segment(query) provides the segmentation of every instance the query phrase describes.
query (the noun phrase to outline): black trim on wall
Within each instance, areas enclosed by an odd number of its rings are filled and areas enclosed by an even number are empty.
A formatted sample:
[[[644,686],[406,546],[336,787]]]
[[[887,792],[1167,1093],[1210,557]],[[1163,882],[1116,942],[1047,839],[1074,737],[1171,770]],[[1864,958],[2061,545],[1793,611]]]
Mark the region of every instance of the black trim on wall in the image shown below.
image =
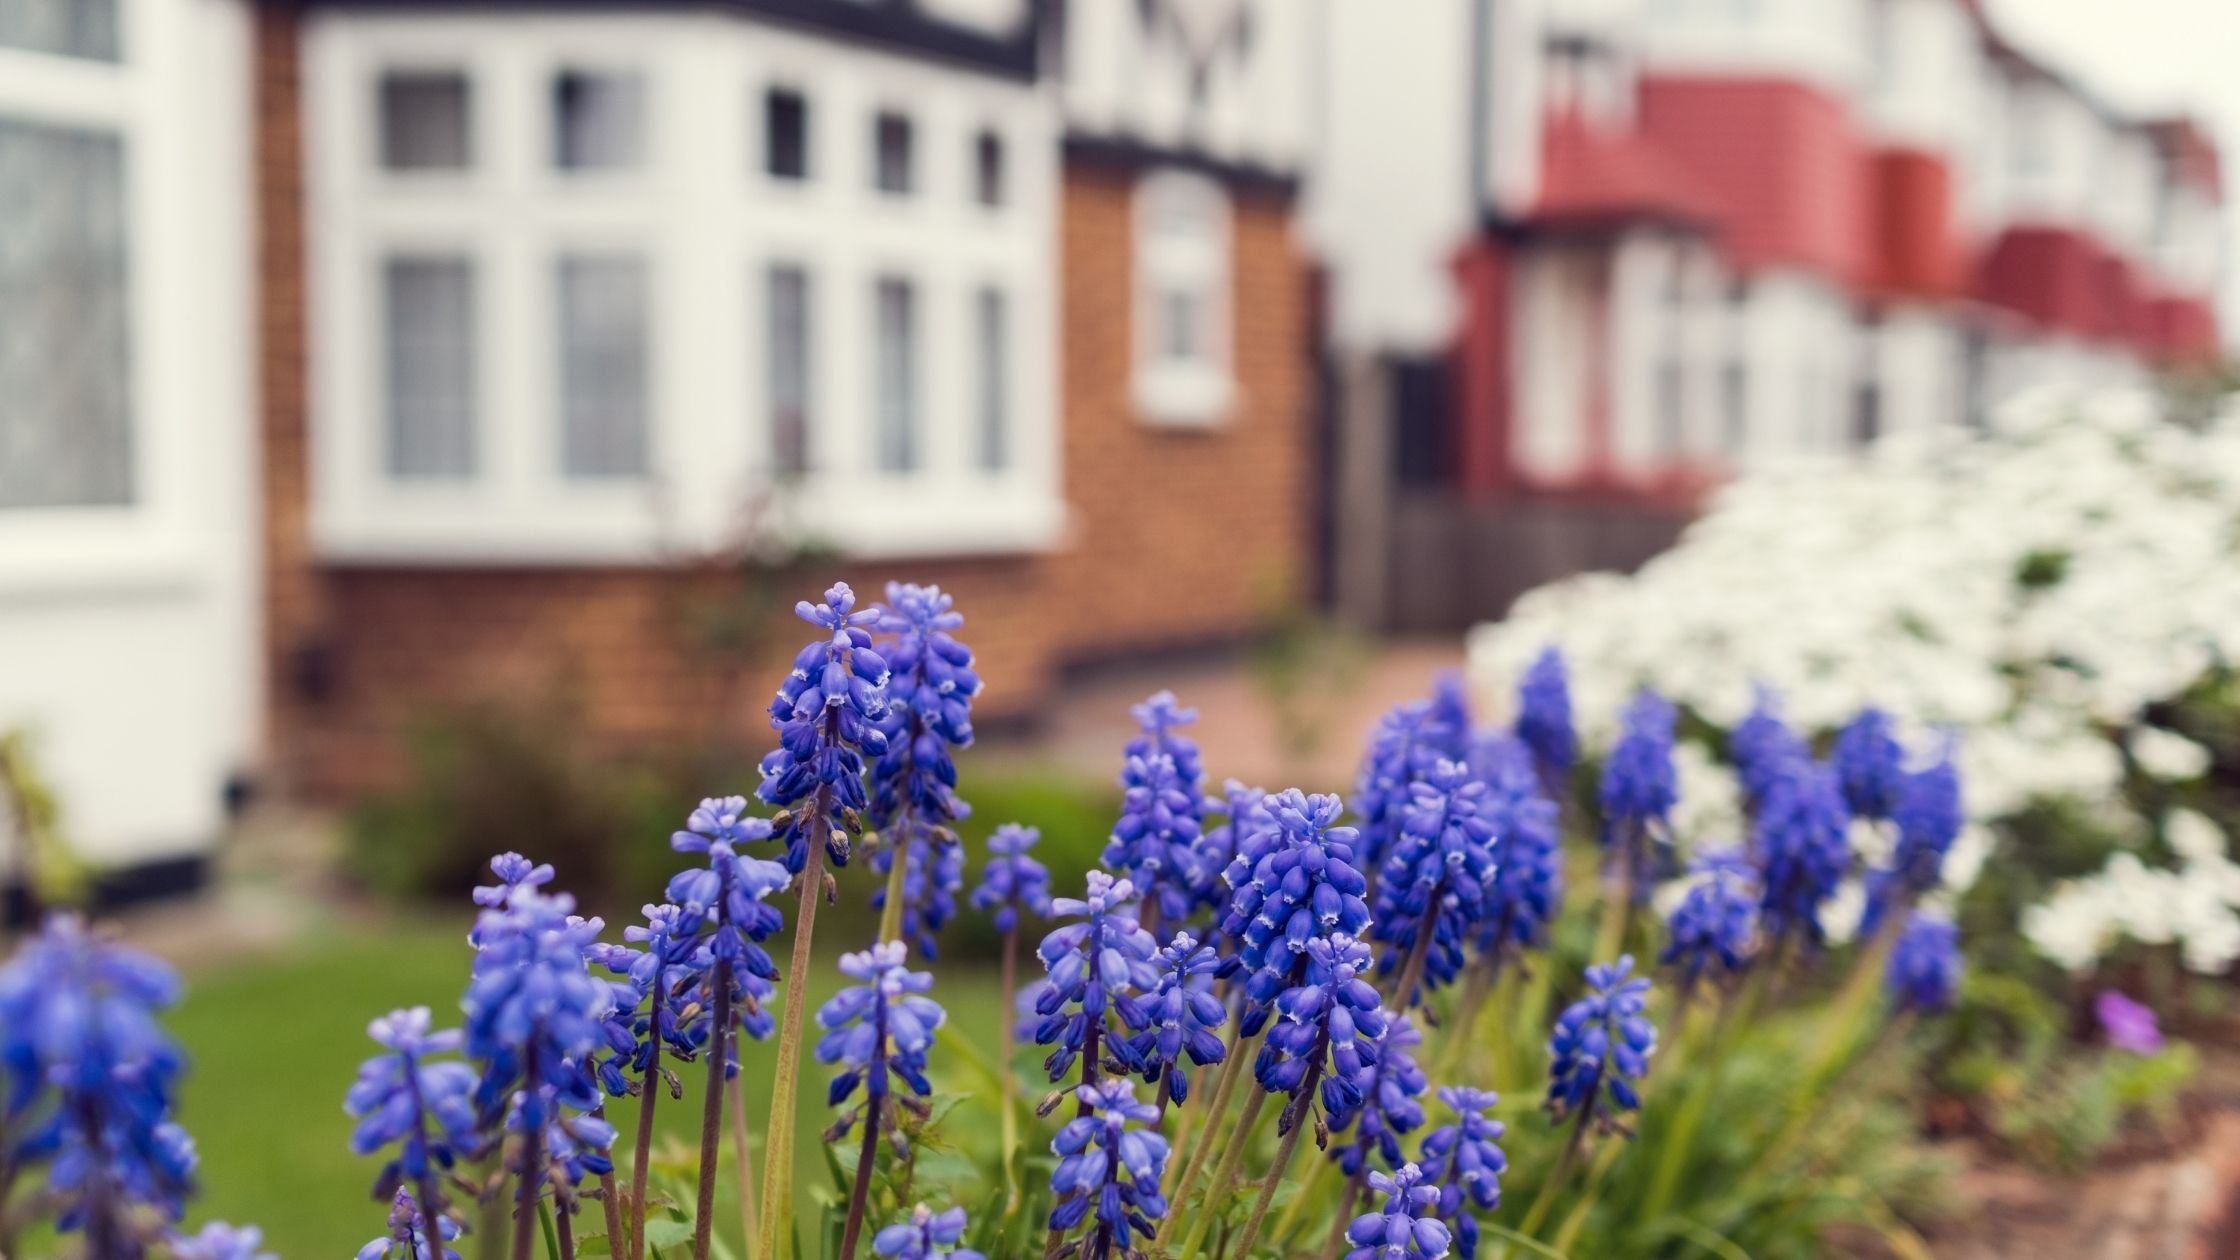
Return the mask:
[[[274,7],[452,11],[466,13],[518,10],[631,12],[660,9],[737,11],[891,51],[945,60],[1007,78],[1032,82],[1037,72],[1039,5],[1027,4],[1018,30],[1000,37],[931,17],[913,0],[867,0],[855,4],[825,0],[559,0],[472,0],[466,3],[448,3],[443,0],[263,0]]]
[[[1218,158],[1196,150],[1166,148],[1132,140],[1075,134],[1065,137],[1064,153],[1067,160],[1134,171],[1157,166],[1177,167],[1215,178],[1243,192],[1257,193],[1288,200],[1296,196],[1300,183],[1298,175],[1251,163]]]
[[[200,855],[166,859],[103,871],[95,877],[89,910],[97,914],[194,892],[209,883],[209,858]],[[27,925],[32,904],[25,888],[12,884],[0,888],[0,923],[14,928]]]

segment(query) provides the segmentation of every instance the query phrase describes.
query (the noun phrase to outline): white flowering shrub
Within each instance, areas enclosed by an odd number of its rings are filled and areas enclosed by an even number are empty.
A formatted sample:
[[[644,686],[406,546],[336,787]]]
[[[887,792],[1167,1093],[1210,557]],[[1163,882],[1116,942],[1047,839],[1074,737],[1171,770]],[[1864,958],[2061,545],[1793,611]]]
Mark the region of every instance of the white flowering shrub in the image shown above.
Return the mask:
[[[1503,621],[1478,627],[1469,641],[1472,676],[1486,698],[1502,697],[1543,646],[1558,644],[1571,660],[1583,740],[1604,744],[1633,689],[1650,684],[1696,717],[1707,756],[1769,687],[1793,724],[1825,734],[1868,704],[1958,736],[1970,825],[1943,872],[1954,893],[1972,886],[1991,851],[2046,876],[2031,905],[2007,909],[2036,951],[2071,970],[2087,970],[2124,942],[2176,947],[2192,970],[2221,973],[2240,955],[2240,874],[2219,821],[2178,805],[2211,802],[2220,772],[2240,779],[2240,749],[2212,748],[2232,711],[2232,665],[2240,660],[2240,404],[2228,403],[2203,423],[2176,422],[2151,394],[2036,395],[2002,410],[1989,433],[1878,447],[1860,463],[1753,475],[1726,488],[1676,547],[1632,576],[1588,574],[1529,592]],[[1681,810],[1715,832],[1735,813],[1731,800],[1684,800]],[[1682,774],[1689,796],[1719,775]]]

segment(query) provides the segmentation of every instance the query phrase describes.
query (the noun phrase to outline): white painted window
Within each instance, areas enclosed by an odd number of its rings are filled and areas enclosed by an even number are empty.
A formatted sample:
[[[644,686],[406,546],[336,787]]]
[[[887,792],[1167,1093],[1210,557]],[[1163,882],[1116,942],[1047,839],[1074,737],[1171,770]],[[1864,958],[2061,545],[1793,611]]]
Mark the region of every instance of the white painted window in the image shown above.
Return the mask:
[[[1220,421],[1229,411],[1235,394],[1230,326],[1233,283],[1230,204],[1221,184],[1200,174],[1161,169],[1145,175],[1136,190],[1134,206],[1135,337],[1133,391],[1137,408],[1155,424],[1206,425]]]
[[[313,540],[331,560],[388,563],[650,563],[733,543],[748,504],[773,496],[780,506],[756,519],[856,555],[1000,552],[1049,547],[1061,531],[1055,277],[1058,139],[1056,107],[1035,85],[734,14],[552,11],[537,15],[320,7],[306,18],[304,85],[311,201]],[[981,171],[982,136],[996,140],[993,171]],[[1002,213],[976,205],[990,180]]]
[[[33,52],[113,62],[121,60],[119,0],[0,0],[0,47]]]
[[[983,129],[975,137],[973,154],[975,199],[980,205],[993,208],[1002,206],[1005,199],[1005,151],[1000,134],[991,129]]]

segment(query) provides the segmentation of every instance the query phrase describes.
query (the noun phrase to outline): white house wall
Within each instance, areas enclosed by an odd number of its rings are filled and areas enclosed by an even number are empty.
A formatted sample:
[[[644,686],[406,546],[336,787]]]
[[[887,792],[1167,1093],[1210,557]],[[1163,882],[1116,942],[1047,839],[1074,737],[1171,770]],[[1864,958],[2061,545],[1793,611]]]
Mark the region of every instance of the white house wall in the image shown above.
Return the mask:
[[[1081,0],[1064,6],[1064,109],[1067,128],[1074,133],[1170,150],[1190,150],[1225,161],[1291,172],[1308,155],[1312,121],[1322,113],[1312,83],[1319,6],[1294,0],[1151,0],[1147,3]],[[1208,68],[1204,101],[1193,103],[1190,87],[1193,64]]]
[[[1645,6],[1641,45],[1645,60],[1657,71],[1684,74],[1748,75],[1761,74],[1807,82],[1842,98],[1849,98],[1870,80],[1867,0],[1761,0],[1752,4],[1730,0],[1657,0]]]
[[[240,0],[126,0],[123,63],[79,63],[0,49],[0,114],[71,125],[118,126],[125,137],[135,503],[124,507],[0,510],[0,727],[27,725],[36,735],[71,838],[94,864],[117,867],[206,853],[223,827],[222,795],[229,776],[248,767],[258,748],[260,691],[250,238],[248,14]]]

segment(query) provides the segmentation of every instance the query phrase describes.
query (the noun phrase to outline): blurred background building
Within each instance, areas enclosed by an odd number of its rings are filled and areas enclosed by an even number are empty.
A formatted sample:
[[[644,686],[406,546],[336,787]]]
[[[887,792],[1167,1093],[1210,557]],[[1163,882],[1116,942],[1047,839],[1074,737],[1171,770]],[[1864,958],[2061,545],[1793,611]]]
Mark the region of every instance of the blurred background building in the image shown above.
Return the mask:
[[[350,0],[0,0],[0,723],[35,726],[89,856],[159,884],[188,878],[246,785],[333,800],[394,780],[415,719],[449,703],[556,695],[553,720],[605,747],[744,737],[766,695],[790,601],[840,574],[871,599],[890,575],[953,589],[990,667],[989,720],[1027,717],[1069,671],[1113,659],[1245,640],[1307,605],[1374,629],[1456,629],[1551,575],[1648,556],[1723,476],[1778,459],[1843,457],[1887,431],[1972,423],[2023,384],[2132,378],[2214,359],[2223,211],[2215,146],[2188,120],[2128,117],[2016,47],[1966,0],[817,0],[636,4]]]

